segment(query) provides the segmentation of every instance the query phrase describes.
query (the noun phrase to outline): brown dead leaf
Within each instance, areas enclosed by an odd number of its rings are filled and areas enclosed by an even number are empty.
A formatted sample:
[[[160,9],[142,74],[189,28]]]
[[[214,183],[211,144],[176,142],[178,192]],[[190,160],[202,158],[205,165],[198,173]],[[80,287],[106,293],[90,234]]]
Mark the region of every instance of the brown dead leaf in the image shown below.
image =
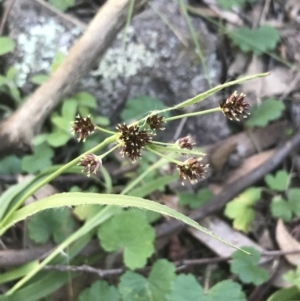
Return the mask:
[[[276,239],[279,246],[282,251],[287,251],[300,250],[300,243],[292,237],[286,228],[282,220],[280,218],[277,223],[276,230]],[[289,254],[285,255],[284,256],[289,263],[297,267],[300,263],[300,254],[292,254],[288,255]]]

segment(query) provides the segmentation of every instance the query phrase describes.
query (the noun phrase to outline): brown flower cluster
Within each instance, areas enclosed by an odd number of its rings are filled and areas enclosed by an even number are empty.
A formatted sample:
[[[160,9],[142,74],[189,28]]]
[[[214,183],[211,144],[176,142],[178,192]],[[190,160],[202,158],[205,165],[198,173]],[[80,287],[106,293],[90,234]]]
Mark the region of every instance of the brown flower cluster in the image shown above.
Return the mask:
[[[87,172],[87,175],[89,178],[92,173],[96,174],[97,170],[101,167],[102,163],[102,160],[97,156],[93,154],[87,154],[82,158],[78,164],[78,166],[82,166],[84,167],[82,171],[83,172]]]
[[[177,140],[175,144],[179,146],[181,149],[185,149],[192,150],[194,145],[197,144],[193,141],[192,140],[190,136],[185,136],[187,137],[180,138]]]
[[[156,114],[149,116],[146,120],[146,122],[152,130],[163,130],[166,129],[162,126],[164,122],[163,117],[164,116],[159,116]]]
[[[75,121],[73,122],[73,126],[71,130],[72,134],[77,134],[78,136],[78,141],[82,140],[84,143],[86,139],[90,134],[94,133],[96,126],[91,122],[90,115],[89,115],[85,118],[83,118],[79,115],[77,115]]]
[[[205,178],[206,174],[206,166],[199,162],[203,159],[201,158],[193,157],[184,161],[182,165],[177,165],[177,169],[178,169],[182,184],[183,186],[185,180],[189,180],[193,185],[196,181],[197,183],[197,178],[201,178],[199,179]]]
[[[244,100],[244,99],[246,95],[242,92],[239,96],[236,90],[230,97],[225,100],[220,101],[220,107],[224,115],[230,119],[231,120],[236,119],[234,120],[240,121],[240,118],[247,118],[247,115],[250,115],[247,111],[251,105],[245,101]]]
[[[116,128],[119,132],[120,133],[119,140],[123,141],[122,142],[122,145],[121,154],[130,158],[132,162],[135,162],[136,158],[141,157],[141,151],[147,144],[151,143],[153,135],[154,134],[152,134],[145,130],[140,130],[138,125],[127,126],[124,122],[124,124],[119,124]]]

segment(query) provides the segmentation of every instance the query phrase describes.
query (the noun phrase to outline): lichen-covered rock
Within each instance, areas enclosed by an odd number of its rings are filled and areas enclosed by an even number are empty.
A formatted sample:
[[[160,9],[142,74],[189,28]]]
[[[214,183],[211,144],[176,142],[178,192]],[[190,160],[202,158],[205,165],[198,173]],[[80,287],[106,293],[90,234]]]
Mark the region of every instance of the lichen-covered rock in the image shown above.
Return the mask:
[[[95,63],[95,67],[87,77],[83,79],[77,90],[90,91],[98,100],[100,113],[111,118],[113,122],[117,122],[120,111],[127,99],[142,95],[146,95],[160,99],[167,105],[171,106],[205,91],[209,88],[208,78],[212,86],[219,84],[218,80],[221,72],[221,66],[216,54],[217,37],[209,32],[205,24],[200,18],[190,16],[199,43],[205,59],[206,69],[202,66],[185,19],[175,1],[168,1],[154,0],[151,6],[135,17],[126,33],[126,40],[124,45],[124,33],[120,33],[99,64]],[[19,71],[19,83],[24,88],[28,82],[29,75],[33,73],[48,73],[52,58],[57,51],[65,52],[76,39],[80,31],[51,13],[40,7],[35,1],[25,0],[19,0],[11,15],[9,22],[10,33],[17,43],[17,53],[13,54],[14,62]],[[194,135],[198,143],[204,144],[216,141],[228,135],[229,131],[225,118],[219,112],[215,114],[191,118],[183,125],[182,136],[188,133]],[[213,107],[218,105],[217,97],[213,97],[189,109],[194,110]],[[174,126],[170,124],[166,132],[166,139],[174,139],[175,131],[179,122],[174,122]],[[168,21],[164,22],[156,11]]]

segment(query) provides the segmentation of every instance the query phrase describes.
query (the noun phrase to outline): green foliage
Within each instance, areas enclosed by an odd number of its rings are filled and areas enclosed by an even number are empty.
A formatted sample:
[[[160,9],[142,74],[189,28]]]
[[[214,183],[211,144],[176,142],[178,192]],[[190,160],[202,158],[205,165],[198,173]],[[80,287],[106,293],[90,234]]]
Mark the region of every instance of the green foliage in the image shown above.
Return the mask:
[[[15,46],[15,43],[10,37],[2,36],[0,38],[0,55],[3,55],[10,52],[14,50]]]
[[[263,101],[260,105],[254,106],[252,107],[250,111],[251,115],[250,116],[248,120],[247,118],[246,124],[250,127],[262,127],[266,126],[269,122],[276,120],[280,118],[285,108],[285,107],[282,101],[271,98],[268,99]]]
[[[274,176],[270,174],[266,175],[264,179],[269,188],[275,191],[279,191],[284,192],[288,186],[289,184],[289,177],[288,173],[284,170],[280,170],[276,172],[275,176]]]
[[[19,158],[13,155],[12,155],[4,158],[4,159],[0,161],[0,174],[16,174],[20,172],[21,170],[21,162]]]
[[[232,8],[233,7],[240,7],[246,3],[246,2],[253,3],[257,1],[255,0],[217,0],[217,3],[224,9],[228,10]]]
[[[55,55],[52,62],[51,67],[51,73],[54,73],[64,60],[66,56],[65,54],[59,51],[55,54]],[[65,0],[61,1],[58,0],[61,3],[68,1],[69,1],[69,0]],[[70,1],[74,1],[72,0],[70,0]],[[57,0],[53,0],[56,1],[57,1]]]
[[[188,300],[207,301],[222,301],[227,300],[242,301],[246,301],[246,297],[242,291],[240,285],[230,280],[221,281],[211,288],[208,292],[204,292],[203,286],[201,286],[193,275],[183,275],[183,274],[176,277],[172,284],[172,288],[171,292],[168,297],[168,301],[184,301]]]
[[[224,214],[229,218],[233,219],[233,224],[234,228],[242,231],[247,233],[251,224],[255,217],[255,212],[252,208],[253,205],[260,200],[261,196],[261,189],[252,187],[242,193],[234,199],[227,204],[225,210]]]
[[[162,259],[157,261],[153,266],[149,275],[148,279],[141,275],[130,271],[126,272],[121,278],[119,286],[119,290],[122,296],[122,301],[167,301],[167,295],[170,291],[172,282],[175,277],[175,266],[167,261]]]
[[[121,114],[122,121],[137,120],[143,117],[147,114],[154,110],[161,110],[166,108],[162,101],[158,99],[149,97],[147,96],[140,96],[135,98],[127,100],[125,107],[122,111]]]
[[[139,268],[145,266],[147,258],[153,254],[154,250],[154,246],[153,246],[155,235],[154,229],[149,224],[144,215],[132,209],[127,211],[123,211],[104,223],[99,229],[98,234],[102,247],[107,251],[113,251],[121,249],[124,249],[124,262],[126,266],[132,269]]]
[[[109,301],[120,301],[120,295],[117,289],[113,286],[107,285],[109,284],[105,281],[100,280],[102,281],[97,281],[92,284],[92,286],[86,289],[81,293],[79,297],[79,301]]]
[[[244,52],[253,52],[257,55],[260,55],[268,51],[275,49],[276,45],[280,40],[280,36],[278,30],[273,27],[267,25],[263,25],[256,29],[251,29],[247,27],[240,27],[234,31],[230,32],[230,36],[234,44],[235,44]]]
[[[34,153],[33,155],[27,155],[23,157],[21,162],[22,170],[27,172],[30,173],[35,173],[44,170],[52,165],[52,158],[54,154],[54,153],[53,149],[46,143],[42,143],[35,146]]]
[[[56,243],[60,243],[66,239],[73,231],[75,226],[74,220],[72,219],[70,210],[66,208],[57,210],[51,209],[40,212],[32,217],[29,221],[28,224],[29,237],[36,243],[47,243],[52,236]]]
[[[69,8],[75,5],[75,0],[48,0],[50,4],[51,4],[56,8],[62,11],[66,11]]]
[[[44,74],[39,74],[34,76],[29,80],[34,84],[39,85],[41,85],[49,79],[49,76]]]
[[[296,270],[296,271],[291,270],[285,274],[283,278],[288,282],[297,287],[300,292],[300,266],[299,264]]]
[[[295,216],[300,217],[300,189],[298,188],[292,188],[288,190],[287,195],[287,200],[286,200],[281,196],[275,196],[272,200],[271,207],[271,211],[273,216],[278,218],[282,218],[284,221],[289,222],[294,214]]]
[[[247,255],[242,252],[237,251],[232,254],[233,259],[231,263],[231,272],[238,275],[241,280],[245,283],[252,283],[258,286],[268,280],[269,276],[268,272],[264,269],[258,266],[258,263],[260,259],[260,255],[258,251],[252,247],[244,247],[244,249],[251,253],[252,256]]]
[[[196,195],[192,193],[188,192],[183,192],[179,194],[179,201],[180,205],[185,206],[187,206],[193,209],[197,208],[205,204],[211,200],[214,196],[212,192],[207,188],[203,188],[199,190]]]
[[[268,298],[267,301],[295,301],[300,300],[300,293],[297,287],[293,286],[292,287],[286,288],[281,289],[277,291]]]

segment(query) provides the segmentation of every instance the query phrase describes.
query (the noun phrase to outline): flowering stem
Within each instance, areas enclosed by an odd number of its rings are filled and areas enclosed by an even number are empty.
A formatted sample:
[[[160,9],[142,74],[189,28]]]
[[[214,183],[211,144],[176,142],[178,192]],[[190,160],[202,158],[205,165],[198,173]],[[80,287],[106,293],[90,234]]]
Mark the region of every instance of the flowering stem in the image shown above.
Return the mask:
[[[164,155],[161,153],[148,146],[149,147],[146,147],[147,150],[152,152],[161,157],[166,159],[170,162],[172,162],[178,165],[180,165],[183,163],[180,161],[176,160]]]
[[[155,150],[166,152],[164,151],[179,153],[183,154],[188,154],[201,156],[205,156],[207,154],[202,152],[201,152],[196,149],[188,150],[190,149],[180,148],[179,148],[173,144],[168,144],[171,146],[166,145],[166,146],[153,145],[152,144],[151,149],[157,149]],[[156,141],[152,141],[153,144],[156,144]]]
[[[187,117],[198,116],[207,114],[221,111],[221,109],[220,107],[216,107],[216,108],[206,110],[197,112],[189,113],[184,114],[171,117],[163,119],[166,121],[166,122],[178,119],[181,119]]]
[[[96,127],[96,129],[102,132],[103,132],[114,135],[117,133],[112,131],[111,131],[98,126],[99,125],[94,126]]]
[[[101,159],[102,159],[110,153],[114,151],[116,149],[122,145],[120,143],[118,144],[117,145],[113,147],[105,153],[99,156],[97,156]]]

